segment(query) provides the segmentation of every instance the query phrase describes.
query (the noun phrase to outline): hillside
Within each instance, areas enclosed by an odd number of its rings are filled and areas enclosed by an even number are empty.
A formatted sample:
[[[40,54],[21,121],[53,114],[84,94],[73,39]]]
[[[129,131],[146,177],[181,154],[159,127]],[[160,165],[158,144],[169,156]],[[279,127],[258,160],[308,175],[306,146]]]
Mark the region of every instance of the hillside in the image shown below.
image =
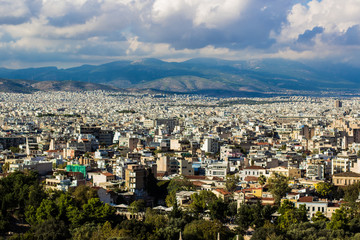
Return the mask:
[[[26,69],[10,69],[0,68],[0,78],[13,79],[32,79],[37,82],[30,86],[36,90],[92,90],[100,88],[106,90],[115,90],[119,88],[159,90],[169,92],[194,93],[208,92],[259,93],[295,91],[311,91],[355,89],[360,89],[360,69],[346,64],[334,64],[326,62],[306,63],[281,59],[269,59],[245,61],[230,61],[218,59],[199,58],[181,62],[166,62],[156,59],[145,59],[137,61],[120,61],[99,65],[86,65],[65,69],[59,69],[55,67],[32,68]],[[21,86],[20,82],[15,82],[8,88],[15,90]],[[109,87],[95,85],[90,84],[103,84]],[[67,81],[60,84],[56,81]]]
[[[24,93],[30,93],[38,91],[91,91],[95,90],[114,91],[118,91],[121,89],[111,86],[100,84],[73,81],[44,81],[40,82],[31,80],[20,80],[0,79],[0,92]]]

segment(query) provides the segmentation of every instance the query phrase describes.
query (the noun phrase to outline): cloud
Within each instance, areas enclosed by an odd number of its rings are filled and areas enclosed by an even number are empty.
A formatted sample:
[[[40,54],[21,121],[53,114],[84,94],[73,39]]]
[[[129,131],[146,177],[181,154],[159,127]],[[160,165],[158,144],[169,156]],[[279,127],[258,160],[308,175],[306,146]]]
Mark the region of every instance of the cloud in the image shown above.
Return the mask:
[[[324,30],[324,28],[322,27],[315,27],[311,30],[307,30],[302,34],[299,35],[297,41],[297,42],[302,43],[309,43],[313,40],[316,35],[321,34]]]
[[[316,0],[311,0],[306,5],[300,4],[295,4],[287,17],[287,22],[283,27],[280,35],[277,40],[280,42],[288,42],[298,38],[298,37],[306,32],[315,28],[322,28],[323,35],[344,35],[348,29],[360,23],[360,5],[358,0],[347,0],[343,1],[329,0],[324,0],[320,1]]]
[[[102,62],[113,59],[151,57],[170,59],[209,56],[232,59],[236,58],[268,57],[279,56],[291,58],[316,58],[315,53],[324,53],[328,56],[339,57],[346,54],[354,54],[360,43],[360,7],[359,0],[289,0],[259,0],[255,1],[247,0],[2,0],[0,12],[0,52],[7,55],[0,57],[0,62],[24,62],[31,58],[31,54],[35,55],[33,64],[44,64],[53,57],[53,63],[60,59],[66,64],[66,56],[69,62],[96,61]]]

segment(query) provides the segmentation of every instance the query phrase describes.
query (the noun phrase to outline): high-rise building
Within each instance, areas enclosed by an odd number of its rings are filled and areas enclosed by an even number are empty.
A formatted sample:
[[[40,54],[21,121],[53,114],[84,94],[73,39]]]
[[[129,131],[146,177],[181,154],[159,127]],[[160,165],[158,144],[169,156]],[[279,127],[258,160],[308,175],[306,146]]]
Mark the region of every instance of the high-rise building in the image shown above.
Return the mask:
[[[342,107],[342,102],[339,100],[335,100],[335,107],[338,108]]]

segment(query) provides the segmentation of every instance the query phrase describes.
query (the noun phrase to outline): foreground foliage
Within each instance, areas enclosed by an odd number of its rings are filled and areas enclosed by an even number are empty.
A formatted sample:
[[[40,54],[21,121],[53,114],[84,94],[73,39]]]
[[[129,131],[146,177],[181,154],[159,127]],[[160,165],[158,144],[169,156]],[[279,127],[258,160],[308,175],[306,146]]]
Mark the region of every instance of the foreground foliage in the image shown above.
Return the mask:
[[[250,205],[243,204],[236,210],[236,202],[225,201],[208,191],[200,191],[192,195],[192,201],[187,211],[181,210],[174,199],[176,191],[193,189],[191,183],[182,178],[177,178],[168,182],[166,186],[173,210],[167,214],[162,214],[150,208],[146,208],[143,200],[134,201],[130,206],[130,212],[135,215],[140,211],[146,211],[144,220],[126,219],[116,214],[114,208],[100,201],[95,190],[86,186],[82,186],[68,192],[50,191],[44,191],[39,181],[37,174],[32,172],[15,172],[0,180],[0,235],[4,236],[9,232],[16,232],[8,239],[55,239],[79,239],[83,240],[116,239],[128,240],[133,239],[148,240],[178,240],[181,233],[183,240],[214,240],[219,235],[222,240],[226,239],[233,240],[238,234],[241,238],[251,230],[253,231],[252,239],[266,240],[271,239],[293,240],[310,239],[342,239],[351,240],[360,239],[360,208],[355,195],[360,191],[360,184],[355,184],[344,189],[344,197],[348,203],[337,209],[330,220],[318,211],[309,222],[304,204],[297,209],[291,201],[285,201],[279,202],[279,206],[263,206],[260,202]],[[323,185],[316,189],[319,195],[329,195],[340,191],[329,185]],[[286,179],[269,179],[279,196],[287,192],[278,189]],[[226,225],[230,223],[236,224],[236,229],[230,230]],[[276,211],[279,216],[274,218]]]

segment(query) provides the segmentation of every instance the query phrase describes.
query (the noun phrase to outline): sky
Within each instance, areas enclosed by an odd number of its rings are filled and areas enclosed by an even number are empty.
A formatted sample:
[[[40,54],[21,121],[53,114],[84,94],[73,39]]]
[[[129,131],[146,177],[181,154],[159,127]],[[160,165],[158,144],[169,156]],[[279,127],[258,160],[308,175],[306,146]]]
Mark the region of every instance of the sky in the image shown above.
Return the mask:
[[[331,59],[335,61],[352,63],[360,62],[360,0],[209,0],[0,0],[0,67],[16,68],[46,66],[70,67],[85,64],[99,64],[124,59],[158,58],[167,61],[180,61],[197,57],[210,57],[235,60],[240,59],[283,58],[298,60],[312,60]]]

